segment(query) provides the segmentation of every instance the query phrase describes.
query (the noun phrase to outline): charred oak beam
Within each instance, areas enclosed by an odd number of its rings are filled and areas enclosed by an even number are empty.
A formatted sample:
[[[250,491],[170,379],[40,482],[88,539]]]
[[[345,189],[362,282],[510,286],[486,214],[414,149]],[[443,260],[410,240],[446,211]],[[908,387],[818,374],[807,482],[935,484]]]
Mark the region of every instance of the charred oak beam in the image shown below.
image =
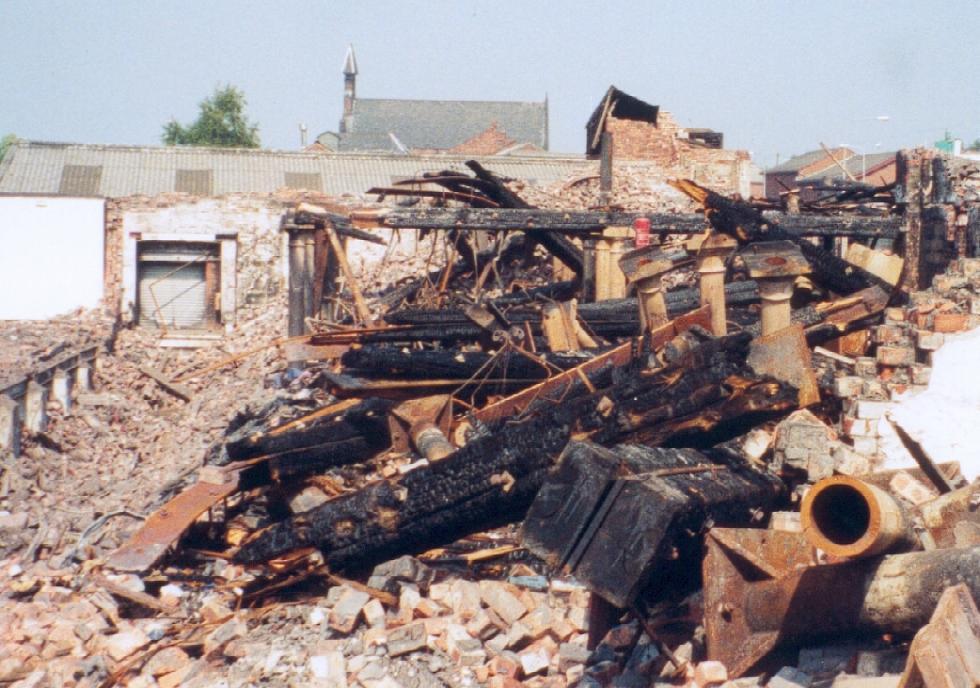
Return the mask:
[[[630,607],[643,587],[657,584],[667,568],[696,570],[701,558],[700,534],[708,521],[749,525],[757,511],[769,510],[785,492],[785,485],[775,476],[749,463],[730,449],[718,448],[704,450],[656,448],[623,444],[608,449],[590,442],[570,442],[532,504],[522,529],[522,543],[556,570],[571,574],[616,607]]]
[[[469,379],[481,374],[496,378],[542,379],[560,371],[575,367],[592,358],[589,354],[572,352],[560,353],[545,352],[540,354],[526,355],[512,351],[505,351],[498,355],[477,351],[465,352],[453,350],[407,350],[400,347],[370,345],[350,350],[341,357],[345,374],[361,377],[373,377],[411,379]]]
[[[426,208],[422,209],[399,209],[388,211],[382,218],[382,226],[393,228],[480,230],[487,231],[512,230],[535,230],[545,233],[580,235],[593,234],[609,226],[630,226],[637,218],[647,218],[651,224],[651,231],[661,234],[702,234],[706,228],[704,216],[697,213],[644,213],[617,211],[572,211],[525,208]],[[894,238],[900,234],[901,218],[890,216],[836,215],[824,216],[767,212],[764,220],[777,225],[790,237],[829,236],[844,236],[864,238]],[[756,221],[764,216],[756,212]]]
[[[690,429],[693,416],[703,416],[705,427],[714,428],[734,420],[745,408],[733,402],[745,389],[729,388],[729,397],[720,399],[713,393],[699,394],[701,387],[725,386],[735,373],[751,376],[744,364],[749,336],[735,335],[701,344],[674,364],[642,376],[630,357],[618,367],[610,364],[575,377],[560,399],[537,396],[523,409],[522,421],[515,421],[512,413],[482,421],[476,436],[455,453],[436,463],[416,469],[396,479],[378,481],[357,492],[331,500],[314,510],[268,527],[242,546],[235,558],[242,563],[259,562],[300,547],[317,546],[324,552],[327,563],[335,569],[360,567],[404,553],[420,551],[493,526],[522,519],[550,467],[572,434],[616,442],[636,433],[635,426],[618,433],[618,414],[609,410],[623,404],[634,411],[639,405],[625,396],[637,394],[637,379],[658,390],[658,397],[646,402],[660,411],[650,422],[675,428],[661,433],[664,440]],[[779,388],[779,383],[755,378],[756,385]],[[696,372],[698,383],[687,382]]]

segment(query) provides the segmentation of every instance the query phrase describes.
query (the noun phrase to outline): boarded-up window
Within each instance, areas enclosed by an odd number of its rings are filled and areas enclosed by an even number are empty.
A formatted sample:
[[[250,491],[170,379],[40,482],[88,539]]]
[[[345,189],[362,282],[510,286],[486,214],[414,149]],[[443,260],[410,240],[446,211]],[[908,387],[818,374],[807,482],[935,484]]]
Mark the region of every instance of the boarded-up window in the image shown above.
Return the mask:
[[[96,165],[64,165],[59,188],[59,194],[82,196],[93,196],[98,195],[101,181],[102,166]]]
[[[208,196],[213,194],[213,175],[211,169],[201,170],[176,169],[175,190],[178,192],[184,192],[199,195]]]
[[[290,189],[301,190],[322,191],[322,182],[320,173],[285,172],[285,186]]]

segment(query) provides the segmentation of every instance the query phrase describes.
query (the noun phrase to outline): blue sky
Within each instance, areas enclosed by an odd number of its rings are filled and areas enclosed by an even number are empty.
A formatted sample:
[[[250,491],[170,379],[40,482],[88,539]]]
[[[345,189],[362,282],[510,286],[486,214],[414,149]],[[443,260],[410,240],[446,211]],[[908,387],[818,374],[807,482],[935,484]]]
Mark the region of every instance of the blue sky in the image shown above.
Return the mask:
[[[725,132],[726,146],[748,149],[762,166],[818,146],[847,143],[870,152],[933,142],[948,129],[968,142],[980,137],[980,2],[649,2],[585,1],[405,2],[285,0],[273,3],[223,0],[97,1],[0,0],[0,135],[11,132],[27,139],[97,143],[158,144],[163,123],[172,117],[187,123],[196,117],[197,103],[219,84],[232,83],[243,90],[265,146],[288,149],[299,147],[299,123],[306,123],[312,135],[336,128],[342,105],[342,63],[347,44],[354,43],[359,65],[358,94],[365,97],[528,100],[549,99],[552,150],[583,152],[585,120],[610,84],[672,112],[683,125],[709,127]]]

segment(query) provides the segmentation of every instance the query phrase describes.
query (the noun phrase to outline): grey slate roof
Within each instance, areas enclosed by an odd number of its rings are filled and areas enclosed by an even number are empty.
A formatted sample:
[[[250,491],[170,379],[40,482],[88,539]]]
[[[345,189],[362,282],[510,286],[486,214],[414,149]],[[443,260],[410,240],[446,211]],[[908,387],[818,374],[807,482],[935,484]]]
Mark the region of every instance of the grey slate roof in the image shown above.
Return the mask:
[[[897,155],[893,152],[870,154],[863,158],[861,154],[857,154],[845,160],[839,162],[854,178],[860,178],[863,171],[870,171],[882,164],[893,160]],[[846,178],[845,173],[838,166],[831,163],[830,167],[805,177],[801,177],[796,180],[799,181],[841,180]]]
[[[828,165],[833,165],[830,158],[823,149],[811,151],[792,157],[780,164],[767,169],[766,173],[796,172],[814,163],[826,158]],[[843,156],[839,149],[833,149],[836,159],[841,160]]]
[[[464,161],[474,159],[500,175],[546,184],[595,171],[594,164],[579,156],[548,154],[529,156],[410,156],[402,154],[326,153],[195,147],[148,147],[117,145],[74,144],[19,141],[11,146],[0,165],[0,193],[27,193],[120,197],[139,194],[152,195],[180,190],[178,182],[203,189],[206,180],[213,195],[240,192],[269,192],[319,180],[323,188],[309,189],[332,195],[361,194],[373,186],[387,186],[398,180],[446,169],[465,171]]]
[[[353,103],[353,115],[348,119],[347,131],[340,134],[339,151],[375,150],[398,151],[397,145],[389,138],[392,133],[407,149],[449,149],[462,143],[487,129],[494,123],[512,139],[519,143],[531,143],[544,149],[548,148],[547,102],[462,101],[377,99],[356,98]]]

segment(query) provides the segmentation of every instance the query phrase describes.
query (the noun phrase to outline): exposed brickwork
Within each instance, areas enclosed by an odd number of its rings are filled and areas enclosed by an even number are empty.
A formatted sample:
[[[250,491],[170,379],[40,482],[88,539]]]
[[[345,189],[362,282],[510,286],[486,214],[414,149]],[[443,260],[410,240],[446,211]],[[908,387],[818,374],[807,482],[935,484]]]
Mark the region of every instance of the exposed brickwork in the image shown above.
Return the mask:
[[[177,220],[168,227],[168,232],[176,234],[195,234],[201,231],[204,223],[211,229],[217,221],[226,229],[237,232],[237,302],[239,308],[256,299],[274,296],[283,286],[282,274],[278,269],[282,259],[282,242],[275,217],[288,208],[302,201],[331,206],[336,200],[319,193],[283,190],[275,193],[240,193],[211,198],[179,193],[106,199],[104,297],[106,305],[116,316],[122,312],[123,268],[126,232],[138,231],[142,225],[153,225],[155,212],[172,213]],[[124,226],[128,217],[132,227]]]
[[[460,144],[450,149],[448,153],[471,155],[492,155],[504,149],[515,145],[517,141],[509,137],[504,130],[499,127],[497,122],[493,122],[490,127]]]
[[[612,134],[614,161],[652,161],[663,167],[663,178],[688,178],[724,194],[739,194],[747,197],[750,192],[749,168],[751,160],[747,151],[709,148],[688,141],[686,130],[675,121],[669,112],[660,109],[656,124],[610,116],[606,122],[606,130]]]

